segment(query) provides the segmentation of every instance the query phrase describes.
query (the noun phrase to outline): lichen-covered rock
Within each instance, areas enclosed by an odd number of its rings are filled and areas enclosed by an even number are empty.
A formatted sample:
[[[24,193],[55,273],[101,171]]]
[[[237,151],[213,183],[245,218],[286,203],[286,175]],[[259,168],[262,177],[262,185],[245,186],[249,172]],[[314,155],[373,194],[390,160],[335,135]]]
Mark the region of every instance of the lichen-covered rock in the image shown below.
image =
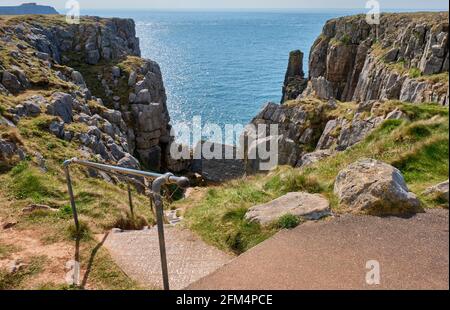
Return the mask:
[[[275,222],[283,216],[288,214],[300,217],[309,220],[317,220],[327,216],[331,215],[330,205],[327,199],[320,195],[298,192],[300,193],[289,193],[279,198],[268,203],[250,208],[245,215],[246,220],[259,223],[262,225],[267,225]]]
[[[420,211],[421,204],[416,195],[409,191],[402,175],[400,171],[391,165],[372,159],[362,159],[350,165],[339,173],[335,182],[334,192],[338,198],[341,206],[350,208],[352,210],[378,215],[393,215],[405,213],[412,213]]]

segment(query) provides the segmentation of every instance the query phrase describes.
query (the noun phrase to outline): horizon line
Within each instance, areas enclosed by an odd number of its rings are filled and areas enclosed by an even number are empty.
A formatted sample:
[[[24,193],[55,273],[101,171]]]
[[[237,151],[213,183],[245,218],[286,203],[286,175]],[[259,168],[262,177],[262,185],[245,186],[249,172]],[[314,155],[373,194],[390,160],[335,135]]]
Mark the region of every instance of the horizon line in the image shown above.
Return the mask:
[[[199,7],[185,8],[158,8],[144,7],[122,8],[119,7],[115,8],[110,8],[104,7],[100,8],[96,7],[82,7],[81,10],[120,10],[124,11],[141,10],[169,11],[196,11],[194,10],[203,11],[224,11],[247,10],[259,11],[276,10],[368,10],[363,6],[359,7],[350,7],[342,8],[330,7],[324,8],[316,7],[318,8],[308,7],[286,7],[281,8],[277,7],[257,8],[252,7],[228,8],[215,8],[209,7],[203,8]],[[385,7],[381,10],[398,10],[419,11],[417,12],[430,10],[433,11],[448,11],[450,7],[442,8],[415,8],[393,7]],[[66,10],[62,7],[55,6],[56,9],[61,10]]]

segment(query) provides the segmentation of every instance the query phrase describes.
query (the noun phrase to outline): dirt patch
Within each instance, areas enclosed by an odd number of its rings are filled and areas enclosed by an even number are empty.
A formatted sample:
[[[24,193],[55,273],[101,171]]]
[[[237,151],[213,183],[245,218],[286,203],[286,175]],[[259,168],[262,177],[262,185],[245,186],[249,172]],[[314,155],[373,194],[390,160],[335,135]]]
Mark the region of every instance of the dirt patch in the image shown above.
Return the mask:
[[[15,250],[10,253],[6,259],[0,260],[0,269],[7,269],[13,261],[20,261],[26,264],[31,261],[33,257],[45,257],[45,262],[42,271],[26,281],[23,285],[25,289],[35,289],[45,284],[60,285],[65,285],[65,278],[66,272],[65,267],[67,262],[74,258],[74,250],[72,245],[63,242],[51,244],[44,244],[38,239],[43,233],[38,231],[9,229],[1,231],[0,238],[0,244],[7,246],[14,247]]]

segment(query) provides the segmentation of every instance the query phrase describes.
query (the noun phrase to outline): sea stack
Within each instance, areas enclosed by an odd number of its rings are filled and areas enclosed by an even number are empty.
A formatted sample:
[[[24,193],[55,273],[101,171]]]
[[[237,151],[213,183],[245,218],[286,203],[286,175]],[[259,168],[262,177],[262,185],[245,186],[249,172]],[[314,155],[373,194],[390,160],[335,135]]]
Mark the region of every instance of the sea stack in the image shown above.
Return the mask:
[[[307,81],[304,76],[303,65],[303,59],[304,55],[302,51],[298,50],[290,52],[288,66],[283,87],[283,94],[281,103],[287,102],[285,101],[296,99],[304,90],[307,86]]]

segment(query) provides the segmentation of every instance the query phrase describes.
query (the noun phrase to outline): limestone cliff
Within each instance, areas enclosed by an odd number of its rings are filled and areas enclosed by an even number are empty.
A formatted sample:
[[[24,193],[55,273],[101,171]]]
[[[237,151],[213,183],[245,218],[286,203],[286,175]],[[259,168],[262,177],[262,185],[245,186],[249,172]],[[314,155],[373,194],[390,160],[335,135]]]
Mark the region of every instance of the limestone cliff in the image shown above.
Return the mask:
[[[360,15],[334,19],[327,22],[322,33],[315,42],[310,52],[309,67],[309,86],[304,95],[315,94],[324,99],[332,97],[342,101],[362,101],[384,99],[394,99],[411,102],[437,102],[444,105],[448,105],[448,78],[449,60],[448,37],[448,12],[435,13],[382,14],[379,25],[370,25],[366,23],[364,15]]]
[[[167,147],[174,141],[170,134],[170,118],[167,110],[165,89],[159,65],[153,61],[140,58],[139,40],[136,36],[134,20],[116,18],[108,19],[92,17],[82,17],[80,25],[67,24],[62,16],[29,16],[0,19],[0,102],[3,120],[20,127],[21,118],[38,117],[45,114],[57,117],[48,124],[47,130],[64,140],[80,144],[80,154],[95,154],[101,161],[126,165],[135,168],[139,166],[137,159],[146,167],[155,170],[180,170],[184,168],[176,162],[170,160]]]
[[[403,103],[418,103],[429,102],[448,106],[448,74],[449,60],[448,37],[448,13],[410,13],[406,14],[382,14],[380,26],[372,26],[366,23],[364,15],[359,15],[333,19],[327,22],[311,49],[309,61],[309,77],[305,80],[301,63],[303,54],[299,51],[291,52],[283,90],[282,105],[268,103],[252,121],[252,124],[279,124],[279,165],[305,166],[332,155],[336,152],[343,151],[361,141],[386,120],[408,120],[408,112]],[[250,162],[250,171],[255,164]]]

